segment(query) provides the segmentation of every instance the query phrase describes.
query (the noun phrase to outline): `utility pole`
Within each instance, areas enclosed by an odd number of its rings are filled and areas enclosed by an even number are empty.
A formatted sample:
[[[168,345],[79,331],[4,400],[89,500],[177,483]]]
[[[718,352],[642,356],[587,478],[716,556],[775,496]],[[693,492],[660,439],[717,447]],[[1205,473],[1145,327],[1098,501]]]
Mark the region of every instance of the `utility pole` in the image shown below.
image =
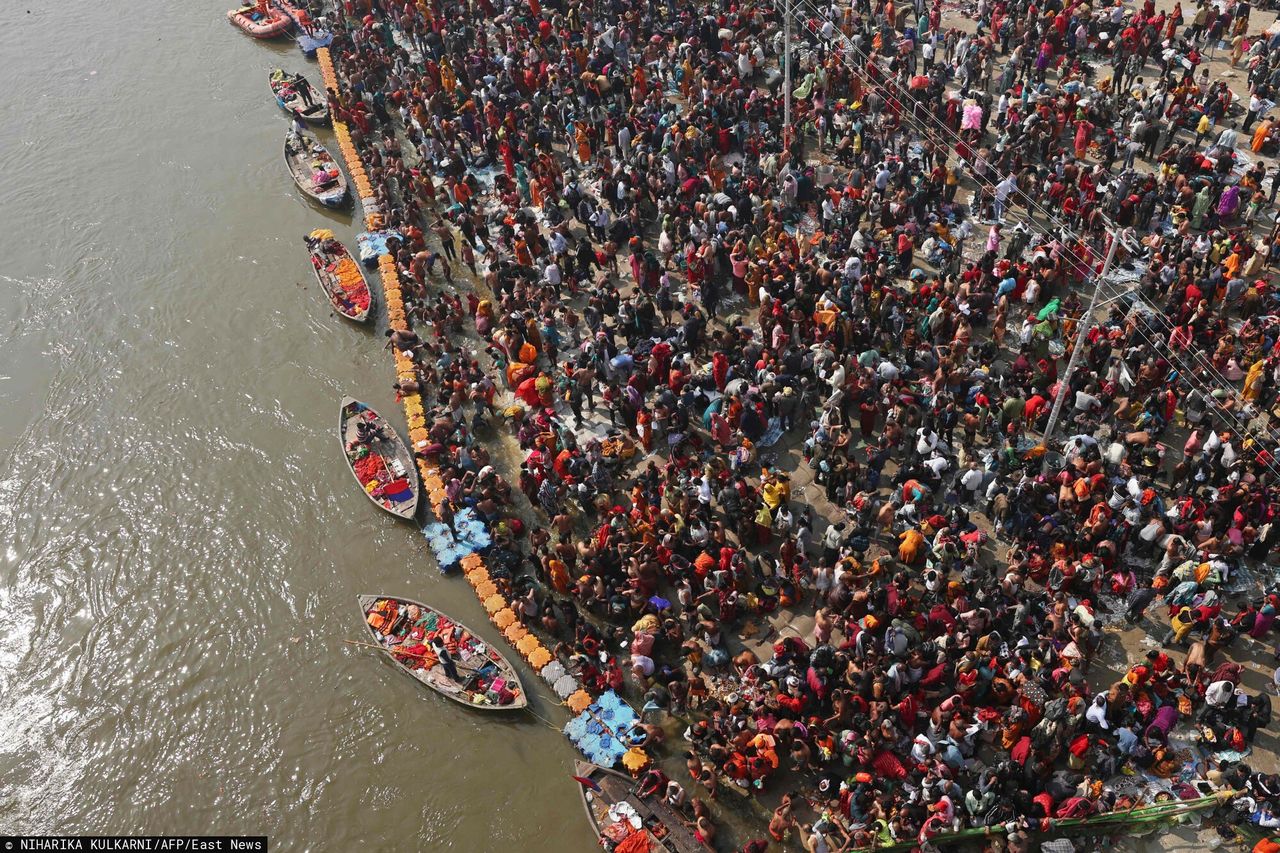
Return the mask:
[[[1056,396],[1043,436],[1042,443],[1045,449],[1043,468],[1047,474],[1050,444],[1065,400],[1069,392],[1071,379],[1084,349],[1085,340],[1092,323],[1093,315],[1098,305],[1102,283],[1109,274],[1120,239],[1119,232],[1113,232],[1102,270],[1095,279],[1094,286],[1089,306],[1080,321],[1073,350],[1064,374],[1059,381],[1059,392]]]
[[[791,100],[792,96],[791,75],[791,55],[792,51],[791,38],[792,17],[791,12],[790,0],[783,0],[784,20],[784,55],[783,59],[784,71],[784,114],[783,141],[784,151],[789,149],[791,141]]]

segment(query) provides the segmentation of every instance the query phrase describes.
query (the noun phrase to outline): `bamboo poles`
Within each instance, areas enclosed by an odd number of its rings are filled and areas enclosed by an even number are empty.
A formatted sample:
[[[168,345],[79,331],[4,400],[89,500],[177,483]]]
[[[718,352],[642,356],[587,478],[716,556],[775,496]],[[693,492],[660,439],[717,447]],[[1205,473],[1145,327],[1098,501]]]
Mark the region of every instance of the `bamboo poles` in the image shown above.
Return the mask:
[[[1037,841],[1045,841],[1060,837],[1098,835],[1108,835],[1142,826],[1164,823],[1185,815],[1217,806],[1234,798],[1238,793],[1233,790],[1225,790],[1215,794],[1191,800],[1171,800],[1131,809],[1087,817],[1050,820],[1047,829],[1032,833]],[[944,846],[1006,833],[1007,829],[1003,824],[990,827],[980,827],[939,834],[927,840],[933,845]],[[919,845],[919,841],[906,841],[885,845],[877,845],[852,849],[849,853],[894,853],[916,849]]]

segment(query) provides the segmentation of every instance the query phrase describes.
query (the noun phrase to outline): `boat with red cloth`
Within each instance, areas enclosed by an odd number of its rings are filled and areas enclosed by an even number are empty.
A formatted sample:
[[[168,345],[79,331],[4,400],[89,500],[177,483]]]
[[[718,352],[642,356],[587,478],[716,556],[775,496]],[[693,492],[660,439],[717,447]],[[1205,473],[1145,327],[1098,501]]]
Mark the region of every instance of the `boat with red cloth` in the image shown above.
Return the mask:
[[[349,397],[344,397],[341,405],[339,430],[345,458],[366,496],[382,509],[400,518],[412,519],[416,512],[419,493],[419,485],[415,461],[407,446],[390,424],[366,404]]]
[[[516,669],[499,651],[461,623],[423,603],[401,597],[362,595],[357,597],[365,624],[375,643],[387,653],[401,670],[432,690],[469,707],[489,711],[511,711],[527,707],[528,700]],[[448,664],[441,661],[440,644],[454,667],[451,674]]]

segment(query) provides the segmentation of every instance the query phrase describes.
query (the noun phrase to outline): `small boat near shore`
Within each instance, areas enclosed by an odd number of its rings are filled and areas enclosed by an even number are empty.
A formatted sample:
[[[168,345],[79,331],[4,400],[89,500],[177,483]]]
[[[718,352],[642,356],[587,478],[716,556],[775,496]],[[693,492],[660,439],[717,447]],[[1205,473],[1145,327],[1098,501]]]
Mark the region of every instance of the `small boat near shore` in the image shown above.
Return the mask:
[[[254,38],[267,39],[284,35],[294,24],[293,19],[281,9],[269,3],[260,5],[251,4],[227,11],[227,17],[232,24]]]
[[[328,297],[331,305],[338,314],[355,322],[365,322],[370,318],[371,292],[360,266],[329,229],[316,229],[304,237],[318,283]]]
[[[417,471],[414,459],[404,442],[388,422],[367,405],[350,397],[344,397],[341,403],[339,433],[345,458],[355,478],[368,498],[385,511],[400,518],[412,519],[416,513],[419,491]]]
[[[300,74],[290,74],[278,68],[272,71],[269,77],[269,85],[279,106],[290,114],[299,116],[307,123],[321,125],[329,123],[329,110],[323,95]],[[312,95],[313,103],[308,106],[302,94],[303,87],[308,88]]]
[[[358,599],[364,622],[375,644],[382,648],[401,670],[434,691],[469,707],[487,711],[505,711],[526,708],[528,700],[515,668],[503,655],[462,624],[428,605],[408,599],[389,596],[361,595]],[[442,642],[453,660],[456,678],[452,677],[434,649],[436,639]]]
[[[592,781],[601,790],[595,791],[583,785],[581,789],[582,800],[592,829],[600,839],[616,847],[636,833],[646,833],[649,844],[641,849],[664,851],[671,853],[698,853],[705,850],[679,814],[663,800],[655,798],[640,798],[633,793],[637,782],[623,773],[580,760],[575,762],[575,777]]]
[[[348,202],[348,183],[337,163],[321,143],[310,135],[299,132],[291,127],[285,137],[284,150],[285,163],[295,183],[304,194],[325,207],[339,208]]]

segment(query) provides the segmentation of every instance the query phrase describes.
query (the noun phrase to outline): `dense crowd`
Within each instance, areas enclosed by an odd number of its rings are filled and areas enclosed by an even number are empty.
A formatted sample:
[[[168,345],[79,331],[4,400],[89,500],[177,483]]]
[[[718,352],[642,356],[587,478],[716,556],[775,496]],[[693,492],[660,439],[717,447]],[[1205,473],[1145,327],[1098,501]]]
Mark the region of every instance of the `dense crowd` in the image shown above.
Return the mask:
[[[685,809],[707,848],[726,849],[705,803],[728,787],[783,796],[767,829],[817,852],[929,838],[958,828],[1006,825],[988,844],[1022,850],[1047,823],[1225,787],[1247,792],[1239,808],[1262,827],[1279,825],[1280,779],[1251,769],[1246,751],[1272,715],[1268,693],[1246,690],[1232,653],[1270,642],[1280,594],[1249,579],[1280,538],[1272,417],[1279,377],[1276,298],[1268,276],[1280,239],[1271,222],[1280,171],[1263,165],[1280,135],[1268,113],[1280,78],[1280,36],[1261,35],[1246,1],[1174,9],[982,0],[967,10],[977,29],[945,29],[939,2],[794,3],[792,130],[783,128],[780,5],[751,3],[349,2],[330,22],[343,89],[327,93],[333,114],[349,124],[389,224],[416,331],[392,333],[391,346],[414,353],[420,378],[400,387],[432,399],[430,446],[417,449],[445,468],[450,507],[471,506],[496,532],[494,574],[509,586],[522,621],[554,638],[559,656],[592,689],[616,688],[690,722],[677,747],[661,724],[648,727],[652,751],[686,755],[685,786],[654,770],[645,788]],[[1155,642],[1112,679],[1096,661],[1112,626],[1145,626]],[[813,614],[811,631],[751,636],[778,609]],[[1247,80],[1247,100],[1210,75],[1206,56],[1220,50]],[[510,429],[524,457],[516,472],[490,456],[489,437]],[[456,290],[461,264],[477,287]]]

